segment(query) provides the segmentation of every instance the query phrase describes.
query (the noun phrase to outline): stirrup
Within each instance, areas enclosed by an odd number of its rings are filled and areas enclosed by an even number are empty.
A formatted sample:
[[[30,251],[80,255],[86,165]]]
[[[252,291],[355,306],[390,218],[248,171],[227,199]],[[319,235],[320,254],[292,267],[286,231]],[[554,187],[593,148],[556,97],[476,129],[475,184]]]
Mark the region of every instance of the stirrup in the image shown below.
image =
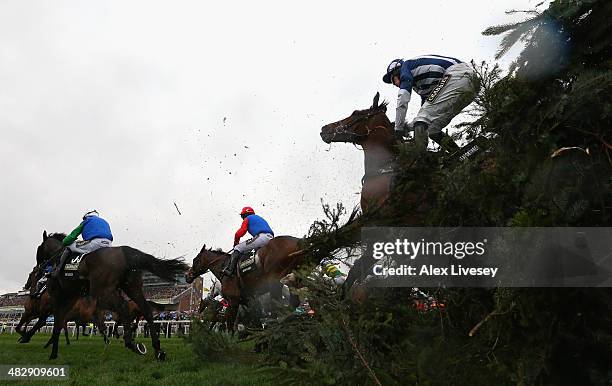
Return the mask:
[[[235,273],[231,272],[227,269],[223,269],[221,273],[225,276],[230,277],[228,278],[232,278],[234,274]]]

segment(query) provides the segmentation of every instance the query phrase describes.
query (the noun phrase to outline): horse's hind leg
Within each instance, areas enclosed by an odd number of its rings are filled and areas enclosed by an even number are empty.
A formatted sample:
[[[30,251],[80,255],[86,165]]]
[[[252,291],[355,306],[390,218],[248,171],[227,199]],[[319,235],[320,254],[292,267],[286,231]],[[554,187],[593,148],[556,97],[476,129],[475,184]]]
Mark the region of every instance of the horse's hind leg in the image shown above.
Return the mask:
[[[65,323],[64,324],[64,328],[66,343],[68,345],[70,345],[70,341],[69,338],[67,322]],[[78,327],[79,326],[75,327],[78,328]]]
[[[107,334],[107,330],[106,325],[104,322],[103,314],[101,310],[97,309],[95,313],[93,319],[94,322],[100,331],[103,337],[104,341],[104,342],[107,346],[110,342]]]
[[[132,287],[123,289],[127,295],[137,304],[149,326],[152,343],[155,353],[156,359],[163,361],[166,357],[166,353],[161,348],[159,337],[159,325],[155,324],[153,319],[152,310],[145,298],[140,287],[132,286]]]
[[[113,310],[118,313],[120,320],[124,326],[124,343],[126,347],[137,353],[142,354],[146,353],[139,346],[134,344],[130,326],[131,326],[128,304],[119,293],[119,291],[115,290],[113,291],[109,291],[95,297],[98,301],[97,307],[100,309],[108,309]]]

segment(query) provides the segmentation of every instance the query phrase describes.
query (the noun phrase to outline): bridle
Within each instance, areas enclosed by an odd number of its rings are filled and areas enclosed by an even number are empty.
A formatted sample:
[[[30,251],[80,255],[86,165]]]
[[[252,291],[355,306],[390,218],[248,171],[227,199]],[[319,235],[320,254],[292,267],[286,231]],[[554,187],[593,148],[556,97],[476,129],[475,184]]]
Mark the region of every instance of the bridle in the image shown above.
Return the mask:
[[[348,134],[357,137],[357,139],[366,137],[370,135],[370,133],[377,129],[381,128],[386,129],[386,127],[381,125],[373,127],[375,128],[371,130],[367,123],[373,117],[381,113],[378,109],[375,111],[370,111],[356,118],[349,121],[348,123],[336,126],[333,131],[331,139],[333,140],[337,135]],[[366,132],[364,134],[358,133],[350,129],[354,126],[364,120],[366,120],[364,127],[366,128]]]
[[[215,252],[208,250],[205,252],[213,252],[214,256],[208,260],[208,261],[205,268],[200,268],[197,272],[193,268],[191,269],[193,277],[195,278],[200,275],[210,270],[212,273],[212,269],[215,264],[222,260],[226,259],[229,256],[224,252]]]

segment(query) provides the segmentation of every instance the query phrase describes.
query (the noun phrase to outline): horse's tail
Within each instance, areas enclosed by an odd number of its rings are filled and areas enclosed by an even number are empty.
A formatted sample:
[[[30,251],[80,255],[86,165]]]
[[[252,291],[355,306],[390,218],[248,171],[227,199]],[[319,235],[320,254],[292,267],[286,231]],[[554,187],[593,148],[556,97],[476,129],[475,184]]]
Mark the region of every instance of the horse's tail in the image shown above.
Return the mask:
[[[172,282],[178,281],[177,280],[175,275],[185,273],[190,267],[184,262],[182,258],[177,258],[165,260],[159,259],[134,248],[127,246],[122,246],[121,248],[124,255],[125,256],[128,269],[135,270],[146,270],[163,279]]]

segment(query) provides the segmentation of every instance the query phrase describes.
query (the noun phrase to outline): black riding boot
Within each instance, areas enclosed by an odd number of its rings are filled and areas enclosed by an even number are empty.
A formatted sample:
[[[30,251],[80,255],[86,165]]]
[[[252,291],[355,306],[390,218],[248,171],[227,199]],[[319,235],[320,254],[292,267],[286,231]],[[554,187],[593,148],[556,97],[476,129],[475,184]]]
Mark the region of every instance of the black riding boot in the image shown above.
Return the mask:
[[[222,273],[230,278],[233,277],[234,271],[236,267],[239,258],[241,254],[241,252],[236,250],[234,250],[231,255],[229,263],[223,270]]]
[[[51,275],[52,278],[57,279],[65,261],[68,257],[70,253],[70,252],[69,248],[65,248],[59,260],[59,261]]]
[[[442,149],[450,154],[454,153],[460,149],[458,145],[453,141],[451,137],[443,132],[441,131],[436,133],[430,134],[429,137],[439,145]]]
[[[36,284],[34,289],[34,293],[30,294],[35,298],[39,298],[44,290],[45,290],[46,286],[47,279],[45,278],[41,278]]]
[[[423,153],[426,151],[428,143],[427,135],[428,129],[428,125],[424,122],[419,121],[414,123],[413,127],[414,131],[414,143],[419,153]]]

